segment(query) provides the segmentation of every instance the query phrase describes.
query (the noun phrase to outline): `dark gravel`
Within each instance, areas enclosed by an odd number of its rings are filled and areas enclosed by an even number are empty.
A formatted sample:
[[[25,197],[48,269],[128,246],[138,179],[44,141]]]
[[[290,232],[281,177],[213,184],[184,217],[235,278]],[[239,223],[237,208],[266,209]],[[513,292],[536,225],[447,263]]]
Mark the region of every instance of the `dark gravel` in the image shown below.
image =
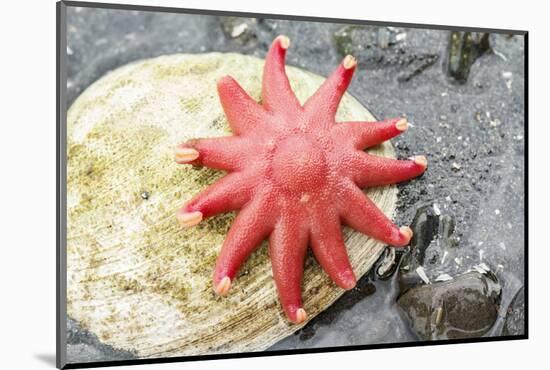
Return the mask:
[[[68,25],[68,105],[72,103],[80,92],[108,71],[135,60],[173,53],[196,53],[214,51],[231,51],[263,57],[274,36],[285,33],[293,41],[286,62],[323,75],[328,75],[346,53],[353,53],[359,60],[359,67],[349,91],[378,117],[406,116],[414,126],[406,134],[393,141],[399,157],[404,158],[417,154],[426,154],[430,168],[420,179],[400,185],[397,224],[410,224],[421,207],[430,208],[454,225],[452,249],[442,248],[439,240],[450,232],[438,228],[424,245],[427,258],[423,266],[430,279],[442,274],[458,277],[482,262],[493,272],[502,288],[496,322],[486,335],[506,334],[523,334],[523,303],[517,297],[509,310],[509,304],[524,284],[524,139],[524,38],[516,35],[492,34],[487,37],[489,48],[475,45],[466,71],[449,73],[450,32],[444,31],[260,19],[252,19],[80,8],[67,8]],[[398,285],[401,273],[381,279],[372,270],[355,288],[296,334],[275,345],[273,349],[279,349],[413,341],[423,337],[411,330],[417,323],[409,321],[396,304],[397,297],[405,293]],[[130,358],[133,354],[112,350],[69,319],[68,362],[95,361]],[[466,77],[461,83],[449,75]],[[443,257],[445,250],[453,252]]]

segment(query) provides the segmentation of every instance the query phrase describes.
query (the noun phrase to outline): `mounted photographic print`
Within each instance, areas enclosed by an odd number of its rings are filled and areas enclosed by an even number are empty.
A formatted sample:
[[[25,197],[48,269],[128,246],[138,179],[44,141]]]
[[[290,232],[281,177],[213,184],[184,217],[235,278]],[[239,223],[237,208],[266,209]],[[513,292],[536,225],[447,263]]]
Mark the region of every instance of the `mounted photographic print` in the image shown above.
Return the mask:
[[[254,14],[66,1],[58,3],[58,349],[57,367],[68,368],[470,342],[527,338],[527,96],[527,32],[318,18],[269,14]]]

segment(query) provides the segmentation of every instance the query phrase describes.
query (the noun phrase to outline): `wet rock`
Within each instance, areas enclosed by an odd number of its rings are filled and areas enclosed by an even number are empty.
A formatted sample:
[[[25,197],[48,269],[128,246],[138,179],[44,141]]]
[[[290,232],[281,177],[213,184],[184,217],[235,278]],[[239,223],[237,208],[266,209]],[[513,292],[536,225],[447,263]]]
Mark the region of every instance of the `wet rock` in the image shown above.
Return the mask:
[[[525,334],[525,299],[524,288],[522,287],[516,294],[514,298],[507,309],[505,321],[503,331],[503,335],[521,335]]]
[[[455,264],[454,259],[457,255],[456,248],[458,244],[458,240],[454,234],[455,228],[455,219],[450,215],[446,214],[442,214],[438,204],[433,204],[420,207],[417,211],[411,225],[414,234],[410,246],[410,250],[404,254],[400,266],[400,275],[399,280],[401,291],[405,291],[415,285],[429,282],[433,280],[445,280],[445,276],[454,271],[450,265]],[[442,275],[442,279],[437,279]]]
[[[428,271],[434,270],[443,271],[441,270],[449,271],[449,262],[456,257],[457,253],[456,247],[458,247],[458,238],[454,235],[455,229],[455,220],[451,215],[445,214],[439,217],[439,222],[436,235],[426,250],[425,255],[426,255],[425,259],[426,261],[424,265]],[[432,207],[435,208],[437,203]]]
[[[468,78],[471,66],[477,58],[490,49],[489,38],[489,33],[478,33],[454,31],[450,33],[447,60],[447,72],[450,77],[459,82],[465,83]]]
[[[435,203],[432,205],[427,205],[423,206],[418,209],[411,225],[413,232],[413,237],[411,241],[409,249],[397,249],[388,247],[375,265],[376,276],[381,279],[387,279],[397,270],[397,266],[401,264],[401,274],[400,278],[405,286],[412,286],[426,280],[418,275],[418,268],[430,263],[433,264],[439,255],[437,251],[434,252],[433,243],[435,240],[445,246],[456,245],[452,237],[454,230],[454,219],[449,215],[442,215],[438,205]]]
[[[257,22],[256,18],[247,18],[227,16],[228,17],[220,17],[220,23],[222,27],[223,32],[227,37],[235,40],[241,44],[252,47],[257,45],[258,39],[256,32]]]
[[[432,205],[427,205],[418,209],[411,226],[414,232],[411,244],[412,257],[421,265],[424,264],[426,250],[438,234],[440,219],[440,215]]]
[[[427,249],[438,233],[440,216],[436,213],[432,206],[426,205],[418,209],[411,225],[413,232],[413,237],[410,244],[410,249],[403,257],[400,269],[400,280],[401,290],[403,291],[414,285],[424,282],[417,272],[418,267],[423,266]]]
[[[403,311],[408,319],[413,330],[424,340],[435,340],[479,337],[486,333],[496,321],[500,302],[501,287],[494,275],[472,271],[447,281],[417,286],[410,289],[398,298],[397,304]]]
[[[452,246],[456,246],[456,240],[452,238],[455,228],[455,220],[449,215],[442,215],[440,218],[440,229],[439,227],[440,234],[445,241],[449,242]]]

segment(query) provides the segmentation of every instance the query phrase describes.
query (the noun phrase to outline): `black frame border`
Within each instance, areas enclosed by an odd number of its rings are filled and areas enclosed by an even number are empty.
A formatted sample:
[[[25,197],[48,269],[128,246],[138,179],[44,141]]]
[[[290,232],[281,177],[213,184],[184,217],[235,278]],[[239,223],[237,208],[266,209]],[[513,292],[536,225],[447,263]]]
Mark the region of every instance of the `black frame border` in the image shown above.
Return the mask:
[[[241,358],[321,353],[378,349],[494,342],[529,339],[528,259],[529,244],[528,203],[529,143],[528,124],[528,92],[529,88],[528,67],[529,54],[528,43],[528,30],[498,29],[477,27],[423,24],[305,16],[201,9],[92,2],[70,1],[61,0],[56,3],[56,186],[56,300],[56,368],[63,369],[94,368],[99,367],[184,362]],[[525,321],[524,334],[515,336],[482,337],[478,338],[429,341],[401,342],[391,343],[285,350],[201,355],[76,363],[66,363],[66,324],[67,320],[66,307],[66,221],[66,118],[67,113],[66,100],[66,47],[67,41],[66,10],[68,6],[107,9],[208,15],[279,19],[284,20],[400,27],[426,29],[514,34],[524,36],[524,127],[525,131],[524,152],[524,235],[525,239],[524,256],[524,264],[525,282],[524,286],[525,306]]]

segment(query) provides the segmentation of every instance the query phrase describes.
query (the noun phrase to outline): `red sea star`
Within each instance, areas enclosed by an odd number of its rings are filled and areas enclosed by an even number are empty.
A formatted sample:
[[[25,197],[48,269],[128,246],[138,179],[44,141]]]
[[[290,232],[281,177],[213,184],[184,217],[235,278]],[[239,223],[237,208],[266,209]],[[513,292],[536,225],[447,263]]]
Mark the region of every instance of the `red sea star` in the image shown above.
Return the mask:
[[[261,105],[255,101],[228,75],[218,81],[219,96],[234,136],[193,140],[179,145],[176,150],[176,161],[181,164],[201,165],[230,172],[189,201],[176,215],[184,228],[195,225],[205,218],[228,211],[240,210],[229,231],[217,260],[213,279],[215,290],[219,295],[226,295],[240,266],[263,240],[268,238],[273,273],[282,306],[290,322],[299,323],[308,319],[302,306],[301,289],[304,260],[309,245],[319,263],[334,282],[344,289],[352,289],[357,281],[349,261],[341,230],[342,222],[361,232],[392,246],[406,246],[410,240],[413,231],[407,227],[397,228],[363,192],[360,188],[392,184],[410,179],[423,173],[427,167],[426,157],[418,156],[411,160],[396,160],[370,155],[362,150],[377,145],[405,131],[408,126],[406,119],[392,119],[379,122],[334,122],[339,103],[349,84],[356,66],[356,60],[348,55],[314,95],[302,106],[291,89],[285,70],[285,53],[290,44],[287,37],[279,35],[270,46],[264,68]]]

